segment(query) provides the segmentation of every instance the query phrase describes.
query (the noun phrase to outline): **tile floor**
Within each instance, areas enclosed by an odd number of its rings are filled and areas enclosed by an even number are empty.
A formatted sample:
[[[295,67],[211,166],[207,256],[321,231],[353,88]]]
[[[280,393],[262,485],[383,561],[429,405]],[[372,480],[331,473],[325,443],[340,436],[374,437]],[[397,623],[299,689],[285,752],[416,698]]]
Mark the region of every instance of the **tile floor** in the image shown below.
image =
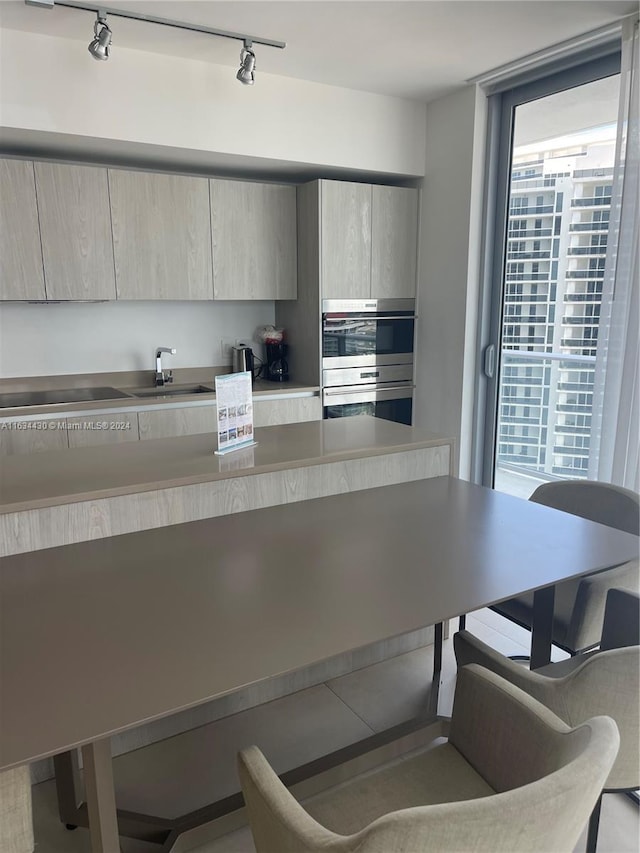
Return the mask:
[[[212,724],[212,735],[223,748],[216,756],[216,771],[211,790],[222,796],[236,788],[235,755],[237,749],[257,740],[276,769],[310,760],[315,753],[338,748],[346,743],[414,716],[422,710],[428,700],[428,689],[424,686],[432,671],[431,647],[417,650],[360,670]],[[58,821],[53,781],[35,785],[33,790],[34,820],[37,853],[90,853],[88,830],[80,828],[70,833]],[[604,798],[597,853],[638,853],[640,849],[640,809],[625,795],[608,795]],[[468,616],[467,628],[505,655],[527,653],[529,633],[487,610]],[[255,853],[249,830],[245,827],[216,839],[205,840],[202,834],[181,836],[178,849],[195,853]],[[443,664],[444,681],[440,691],[439,712],[446,714],[450,710],[455,682],[455,665],[451,639],[444,643]],[[158,853],[158,846],[122,838],[122,853]],[[580,853],[585,849],[586,832],[575,850]],[[132,792],[136,787],[135,776],[127,775]],[[303,753],[299,753],[299,744],[303,744]]]

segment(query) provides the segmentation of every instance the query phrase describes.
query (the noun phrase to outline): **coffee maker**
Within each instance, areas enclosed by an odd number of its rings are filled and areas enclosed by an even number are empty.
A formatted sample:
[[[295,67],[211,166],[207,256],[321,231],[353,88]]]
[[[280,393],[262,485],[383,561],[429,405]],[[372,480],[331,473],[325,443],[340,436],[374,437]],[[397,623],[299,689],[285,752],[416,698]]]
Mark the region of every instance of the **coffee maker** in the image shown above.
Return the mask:
[[[265,379],[274,382],[285,382],[289,380],[288,369],[288,364],[286,358],[288,349],[288,345],[284,343],[265,343],[266,352]]]

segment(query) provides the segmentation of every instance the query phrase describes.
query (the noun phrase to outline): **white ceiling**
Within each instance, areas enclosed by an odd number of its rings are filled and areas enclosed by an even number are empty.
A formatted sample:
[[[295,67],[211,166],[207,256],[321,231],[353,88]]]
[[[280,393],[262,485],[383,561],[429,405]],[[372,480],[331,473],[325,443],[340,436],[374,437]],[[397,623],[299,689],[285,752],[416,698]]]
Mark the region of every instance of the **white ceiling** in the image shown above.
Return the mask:
[[[226,3],[215,0],[144,0],[110,0],[104,5],[288,42],[285,50],[256,45],[258,71],[366,91],[427,101],[460,87],[466,80],[498,66],[612,22],[637,10],[637,3],[624,0],[421,0],[391,2],[363,0],[235,0]],[[117,62],[117,47],[121,46],[237,67],[241,43],[124,19],[112,18],[113,44],[110,62]],[[92,38],[93,14],[59,6],[51,10],[24,5],[23,0],[0,0],[0,26],[76,39],[85,45]]]

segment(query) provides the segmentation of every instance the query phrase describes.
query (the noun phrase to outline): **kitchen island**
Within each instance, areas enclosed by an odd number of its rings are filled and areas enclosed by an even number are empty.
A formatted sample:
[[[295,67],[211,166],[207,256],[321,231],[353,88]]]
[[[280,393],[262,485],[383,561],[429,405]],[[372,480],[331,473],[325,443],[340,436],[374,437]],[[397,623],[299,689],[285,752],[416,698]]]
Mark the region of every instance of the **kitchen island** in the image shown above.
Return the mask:
[[[156,528],[336,494],[450,474],[453,439],[376,418],[360,417],[298,423],[255,429],[256,445],[216,457],[216,436],[210,433],[98,447],[85,447],[4,458],[0,472],[0,557]]]
[[[221,456],[214,455],[216,436],[210,433],[97,447],[82,447],[6,457],[0,461],[0,556],[5,557],[102,539],[107,548],[145,530],[151,535],[155,529],[323,497],[451,474],[453,439],[383,420],[363,416],[255,428],[256,445]],[[113,755],[117,755],[326,680],[433,641],[433,629],[422,627],[405,635],[379,641],[370,646],[250,685],[198,708],[122,733],[112,739]],[[34,781],[52,776],[50,758],[33,766]],[[50,690],[40,690],[40,702],[48,704]],[[130,606],[123,598],[119,607]],[[184,566],[176,565],[178,575]]]

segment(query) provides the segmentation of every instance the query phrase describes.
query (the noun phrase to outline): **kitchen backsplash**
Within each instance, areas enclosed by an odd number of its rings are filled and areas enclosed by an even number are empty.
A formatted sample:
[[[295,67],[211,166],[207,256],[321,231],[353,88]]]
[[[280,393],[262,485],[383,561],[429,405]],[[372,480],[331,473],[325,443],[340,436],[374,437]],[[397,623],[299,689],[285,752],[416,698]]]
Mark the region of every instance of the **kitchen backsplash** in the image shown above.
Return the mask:
[[[66,303],[54,304],[0,304],[0,378],[27,376],[146,370],[155,369],[154,354],[157,346],[175,347],[178,352],[167,360],[167,367],[194,367],[224,364],[222,342],[251,341],[257,327],[275,322],[274,302],[155,302]]]

